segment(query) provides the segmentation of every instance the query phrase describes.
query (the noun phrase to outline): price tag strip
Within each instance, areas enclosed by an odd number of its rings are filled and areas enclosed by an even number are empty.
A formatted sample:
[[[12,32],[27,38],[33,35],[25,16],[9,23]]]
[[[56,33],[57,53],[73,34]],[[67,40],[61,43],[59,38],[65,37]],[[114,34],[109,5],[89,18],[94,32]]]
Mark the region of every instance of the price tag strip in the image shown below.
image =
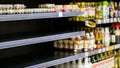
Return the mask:
[[[102,49],[98,49],[98,53],[102,53]]]
[[[117,22],[117,18],[114,18],[114,22]]]
[[[113,18],[110,18],[110,22],[113,23]]]
[[[58,15],[58,17],[63,17],[63,13],[61,12],[59,12]]]

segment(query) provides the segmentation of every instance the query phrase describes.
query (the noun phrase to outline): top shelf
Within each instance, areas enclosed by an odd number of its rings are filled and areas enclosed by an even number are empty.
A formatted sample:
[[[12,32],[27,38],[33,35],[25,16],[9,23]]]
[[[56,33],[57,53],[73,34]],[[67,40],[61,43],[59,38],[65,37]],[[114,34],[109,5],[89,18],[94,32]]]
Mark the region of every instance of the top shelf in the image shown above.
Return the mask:
[[[53,18],[65,17],[78,16],[84,14],[81,12],[53,12],[51,13],[41,13],[27,14],[18,14],[4,15],[0,15],[0,21],[10,21],[23,20],[37,19]]]

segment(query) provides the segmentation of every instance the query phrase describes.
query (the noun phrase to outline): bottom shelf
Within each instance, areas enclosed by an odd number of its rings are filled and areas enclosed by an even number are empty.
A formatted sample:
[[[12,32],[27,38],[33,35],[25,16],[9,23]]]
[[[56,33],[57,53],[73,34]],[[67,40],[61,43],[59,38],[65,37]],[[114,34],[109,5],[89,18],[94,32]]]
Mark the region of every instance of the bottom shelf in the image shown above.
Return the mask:
[[[118,44],[117,44],[114,46],[107,47],[100,49],[98,49],[91,51],[80,53],[75,54],[72,52],[59,51],[53,50],[49,51],[49,50],[44,52],[31,54],[27,55],[24,55],[20,56],[7,59],[1,60],[0,61],[1,61],[0,64],[0,68],[24,68],[22,67],[31,68],[44,68],[53,66],[65,63],[71,61],[76,60],[80,58],[82,58],[93,55],[107,51],[120,48],[120,45]]]
[[[51,62],[53,60],[57,60],[57,61],[61,59],[62,60],[66,57],[74,55],[74,53],[70,52],[55,51],[51,51],[47,52],[48,53],[45,52],[44,51],[41,55],[41,53],[37,53],[26,55],[24,55],[16,57],[9,58],[0,60],[0,68],[21,68],[34,65],[39,64],[45,63],[49,61]],[[59,64],[59,61],[58,63],[54,62],[55,64],[52,63],[52,66],[55,65]],[[50,66],[49,64],[48,67]],[[44,53],[45,53],[46,53],[45,55]],[[39,67],[41,68],[41,66]]]

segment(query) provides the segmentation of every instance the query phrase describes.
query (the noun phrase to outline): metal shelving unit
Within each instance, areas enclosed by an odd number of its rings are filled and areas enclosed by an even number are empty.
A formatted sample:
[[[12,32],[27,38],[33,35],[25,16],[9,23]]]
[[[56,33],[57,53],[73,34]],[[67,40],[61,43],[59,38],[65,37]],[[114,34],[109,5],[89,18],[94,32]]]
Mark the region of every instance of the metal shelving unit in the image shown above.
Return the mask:
[[[85,32],[83,31],[79,32],[73,32],[60,34],[52,35],[45,36],[39,37],[29,38],[17,40],[2,42],[0,42],[0,49],[3,49],[15,47],[23,46],[27,45],[40,43],[52,41],[62,39],[69,38],[79,35],[83,36],[84,34],[85,36]],[[120,44],[116,44],[115,46],[105,47],[101,49],[97,49],[92,51],[85,52],[74,54],[74,53],[71,55],[60,58],[55,59],[40,63],[31,65],[25,66],[25,68],[44,68],[53,66],[67,62],[79,59],[80,58],[82,58],[93,55],[104,52],[108,51],[112,49],[116,49],[120,48]],[[55,12],[53,13],[43,13],[27,14],[22,14],[6,15],[0,15],[0,21],[10,21],[23,20],[38,19],[54,18],[65,17],[78,16],[82,14],[82,12]]]

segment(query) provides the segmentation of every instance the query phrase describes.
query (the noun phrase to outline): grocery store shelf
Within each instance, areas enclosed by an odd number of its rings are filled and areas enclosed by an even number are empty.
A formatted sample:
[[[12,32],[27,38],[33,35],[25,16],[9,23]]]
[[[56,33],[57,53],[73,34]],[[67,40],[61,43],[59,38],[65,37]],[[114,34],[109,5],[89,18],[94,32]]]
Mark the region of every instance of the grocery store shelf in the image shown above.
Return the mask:
[[[117,49],[120,48],[120,44],[116,44],[115,46],[106,47],[101,49],[98,49],[91,51],[80,53],[70,56],[63,58],[58,59],[46,62],[34,65],[26,67],[27,68],[44,68],[53,66],[67,62],[74,60],[76,60],[80,58],[82,58],[93,55],[97,54],[111,50]]]
[[[31,66],[34,68],[42,68],[46,67],[44,68],[48,67],[60,64],[74,60],[78,59],[79,58],[83,58],[84,57],[84,53],[78,54],[74,54],[73,52],[69,52],[54,50],[53,52],[52,50],[50,51],[44,52],[44,54],[42,53],[35,53],[21,56],[17,57],[13,57],[9,59],[1,60],[0,61],[1,61],[0,64],[1,64],[0,67],[3,68],[26,68],[24,67],[29,68],[29,66]],[[36,65],[34,64],[38,64],[40,65],[33,66],[31,65]],[[14,63],[11,63],[12,62]]]
[[[27,14],[18,14],[4,15],[0,15],[0,21],[11,21],[20,20],[24,20],[37,19],[51,18],[65,17],[77,16],[82,14],[82,12],[54,12],[50,13],[41,13]]]
[[[85,36],[85,32],[83,31],[79,32],[81,31],[77,32],[73,32],[60,34],[52,35],[45,36],[39,37],[30,38],[17,40],[9,41],[4,42],[0,42],[0,49],[3,49],[15,47],[27,45],[40,43],[52,41],[62,39],[69,38],[79,35],[83,36],[84,34]]]

